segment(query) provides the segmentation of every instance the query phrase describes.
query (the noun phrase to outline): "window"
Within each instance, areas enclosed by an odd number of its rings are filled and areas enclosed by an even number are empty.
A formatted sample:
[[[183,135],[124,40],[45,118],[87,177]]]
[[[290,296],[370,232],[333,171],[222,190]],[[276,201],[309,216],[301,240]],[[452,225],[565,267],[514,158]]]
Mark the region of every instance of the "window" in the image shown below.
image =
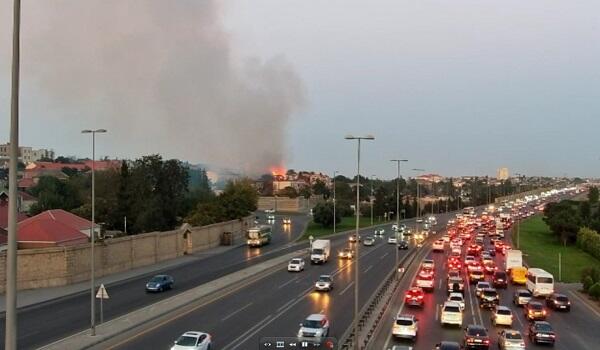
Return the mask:
[[[410,319],[401,318],[396,320],[396,324],[402,326],[411,326],[413,325],[413,321]]]
[[[443,312],[459,313],[460,312],[460,308],[457,306],[447,305],[446,307],[445,305]]]
[[[553,278],[549,277],[538,277],[537,279],[537,283],[550,284],[554,283],[553,282]]]

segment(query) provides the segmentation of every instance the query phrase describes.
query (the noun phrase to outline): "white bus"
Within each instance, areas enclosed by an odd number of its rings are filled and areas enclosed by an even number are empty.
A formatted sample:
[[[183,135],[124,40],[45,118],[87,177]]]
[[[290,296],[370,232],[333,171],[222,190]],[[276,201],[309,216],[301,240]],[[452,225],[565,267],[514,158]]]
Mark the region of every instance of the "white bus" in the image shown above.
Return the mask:
[[[250,247],[260,247],[271,242],[272,233],[271,226],[265,225],[255,227],[248,229],[247,234],[247,245]]]
[[[542,269],[536,268],[530,268],[527,273],[526,288],[532,293],[534,297],[543,296],[547,296],[554,292],[554,280],[553,275]]]

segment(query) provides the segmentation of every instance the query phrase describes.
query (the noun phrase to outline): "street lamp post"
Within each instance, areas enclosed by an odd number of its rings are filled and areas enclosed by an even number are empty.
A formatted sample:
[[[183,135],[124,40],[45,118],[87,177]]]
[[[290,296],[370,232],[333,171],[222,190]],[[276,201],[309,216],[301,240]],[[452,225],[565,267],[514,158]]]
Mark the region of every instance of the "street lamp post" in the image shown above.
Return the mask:
[[[370,221],[372,227],[374,223],[373,220],[373,180],[376,175],[371,175],[370,184],[371,185],[370,192],[370,209],[371,219]]]
[[[339,171],[334,171],[333,176],[333,229],[334,235],[336,232],[336,175],[338,172]]]
[[[21,4],[20,0],[14,0],[13,7],[12,67],[11,80],[11,112],[9,160],[9,190],[7,250],[6,261],[6,291],[5,308],[6,312],[5,317],[5,349],[10,350],[17,350],[17,217],[18,213],[17,202],[17,182],[18,162],[19,104],[20,62],[20,15]]]
[[[90,229],[91,255],[91,277],[90,282],[91,322],[91,335],[95,337],[95,257],[94,253],[95,241],[95,139],[96,133],[105,133],[108,131],[104,129],[89,130],[82,130],[83,134],[92,134],[92,171],[91,206],[91,213],[92,225]]]
[[[397,166],[396,190],[396,223],[397,231],[394,233],[396,237],[395,262],[396,260],[395,268],[397,272],[399,263],[399,254],[398,250],[399,240],[403,240],[403,233],[404,232],[400,231],[400,238],[398,238],[399,225],[399,221],[400,195],[400,188],[399,184],[400,178],[400,162],[407,162],[407,159],[394,159],[390,162],[395,162]],[[398,277],[398,275],[396,272],[396,276]]]
[[[420,187],[419,183],[418,178],[418,176],[416,181],[417,185],[417,218],[415,224],[416,232],[418,236],[419,234],[419,227],[418,220],[420,219],[421,215],[421,211],[420,192]],[[425,169],[423,169],[413,168],[412,170],[417,172],[421,172],[421,173],[425,171]]]
[[[355,267],[354,306],[354,317],[353,321],[354,335],[354,349],[359,350],[358,328],[359,306],[358,296],[359,294],[359,259],[360,261],[359,249],[360,245],[357,240],[355,248],[356,252]],[[359,236],[359,214],[360,210],[359,206],[360,202],[360,150],[361,140],[372,140],[376,139],[372,135],[360,136],[346,135],[345,140],[357,140],[357,165],[356,200],[355,215],[356,213],[356,227],[355,232],[357,239]]]

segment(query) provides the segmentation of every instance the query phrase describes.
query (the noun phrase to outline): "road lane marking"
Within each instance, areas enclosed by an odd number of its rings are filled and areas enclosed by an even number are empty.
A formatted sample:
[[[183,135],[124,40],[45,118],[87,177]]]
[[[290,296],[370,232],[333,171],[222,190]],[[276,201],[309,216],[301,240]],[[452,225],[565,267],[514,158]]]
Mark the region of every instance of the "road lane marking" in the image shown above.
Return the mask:
[[[388,252],[386,253],[379,258],[382,260],[390,253]]]
[[[299,279],[299,276],[298,276],[296,277],[295,277],[282,284],[279,287],[278,285],[278,289],[280,289]]]
[[[255,331],[255,328],[257,332],[258,331],[264,327],[265,322],[267,322],[271,317],[272,319],[272,315],[270,314],[262,320],[258,322],[252,327],[237,338],[232,342],[223,348],[225,349],[229,349],[229,345],[237,343],[238,344],[230,348],[231,350],[235,349],[240,346],[243,342],[238,342],[243,339],[249,340],[250,337],[254,335],[255,334],[249,334]]]
[[[292,303],[298,298],[293,298],[295,299],[292,299],[285,303],[284,305],[277,309],[277,312],[281,312],[280,311],[288,306],[290,306],[288,305]]]
[[[580,301],[590,310],[599,317],[600,317],[600,313],[589,305],[587,301],[580,296],[575,293],[576,292],[570,291],[568,292]]]
[[[341,291],[338,295],[340,295],[340,296],[344,294],[348,289],[354,285],[354,281],[352,282]]]
[[[436,307],[435,320],[438,321],[439,317],[439,310],[441,305],[437,304],[436,303]]]
[[[367,269],[365,269],[363,273],[367,273],[373,266],[374,265],[370,265]]]
[[[225,317],[221,319],[222,322],[227,320],[228,319],[232,317],[238,313],[244,310],[254,304],[251,302],[246,305],[242,307],[231,313]]]
[[[442,278],[440,278],[439,281],[438,289],[441,289],[442,287],[442,281],[443,283]]]

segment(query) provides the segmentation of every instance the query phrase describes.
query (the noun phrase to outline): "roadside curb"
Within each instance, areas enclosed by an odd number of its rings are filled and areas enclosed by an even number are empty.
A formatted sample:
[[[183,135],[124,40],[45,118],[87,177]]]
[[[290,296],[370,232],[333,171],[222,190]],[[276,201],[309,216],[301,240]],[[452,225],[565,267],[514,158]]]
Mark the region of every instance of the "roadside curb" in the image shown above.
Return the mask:
[[[96,336],[91,336],[89,329],[80,332],[39,348],[43,350],[84,349],[105,349],[118,344],[133,335],[182,315],[204,305],[219,299],[237,290],[253,283],[273,273],[291,258],[306,254],[307,250],[301,249],[276,258],[271,259],[239,271],[227,275],[170,297],[166,299],[139,309],[96,326]]]

